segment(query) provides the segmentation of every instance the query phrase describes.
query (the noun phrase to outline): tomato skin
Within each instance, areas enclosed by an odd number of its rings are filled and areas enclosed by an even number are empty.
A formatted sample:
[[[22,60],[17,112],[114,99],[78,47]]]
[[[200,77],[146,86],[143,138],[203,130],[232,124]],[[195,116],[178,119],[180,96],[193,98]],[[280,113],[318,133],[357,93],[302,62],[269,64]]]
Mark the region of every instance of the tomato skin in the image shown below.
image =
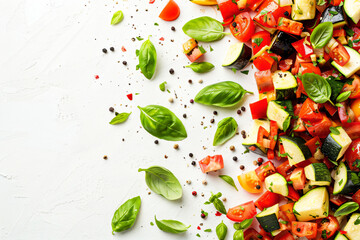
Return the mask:
[[[293,201],[298,201],[300,197],[299,193],[296,191],[295,190],[292,186],[288,185],[288,190],[289,192],[287,198],[291,199]]]
[[[286,60],[282,60],[279,62],[279,66],[280,70],[284,71],[288,71],[291,67],[293,63],[293,60],[291,59],[284,59]]]
[[[288,159],[287,161],[284,162],[276,168],[277,172],[279,173],[286,178],[288,174],[291,170],[295,168],[294,166],[290,166],[289,163]]]
[[[341,66],[343,66],[350,61],[350,56],[347,51],[341,43],[336,40],[338,44],[336,47],[330,50],[329,54],[332,59]]]
[[[352,140],[359,138],[360,138],[360,122],[352,122],[354,123],[350,123],[343,126],[344,129],[349,136]]]
[[[267,70],[263,71],[259,71],[254,74],[258,88],[259,93],[269,92],[274,90],[274,88],[271,71],[270,70]]]
[[[236,3],[235,3],[231,0],[221,0],[223,1],[218,1],[218,6],[224,21],[222,22],[228,22],[233,19],[234,14],[235,15],[237,15],[241,12],[240,11]]]
[[[260,180],[257,176],[255,172],[256,171],[250,171],[250,172],[242,174],[238,176],[238,180],[241,186],[247,191],[251,193],[261,193],[263,190],[262,182]],[[255,187],[260,186],[259,190]]]
[[[303,104],[300,111],[299,116],[303,121],[309,121],[312,123],[318,122],[322,120],[323,118],[322,114],[319,112],[319,108],[318,104],[313,101],[309,98],[307,98]]]
[[[186,54],[186,55],[189,60],[189,61],[194,62],[202,56],[203,54],[197,46],[196,48],[195,48],[190,52],[192,53]]]
[[[180,13],[180,9],[179,7],[174,0],[169,0],[169,1],[162,11],[159,16],[162,20],[169,21],[173,21],[177,19],[179,17]]]
[[[272,162],[270,161],[268,161],[264,163],[257,168],[256,167],[255,172],[258,177],[261,181],[264,181],[266,177],[271,175],[275,173],[276,171],[276,170]]]
[[[250,40],[250,39],[253,35],[255,31],[255,25],[249,13],[247,12],[242,12],[236,16],[234,20],[230,25],[230,30],[233,36],[237,39],[242,42],[246,42]]]
[[[357,122],[358,121],[360,120],[360,98],[357,98],[359,99],[355,99],[351,104],[350,107],[354,114]]]
[[[224,168],[224,164],[222,155],[215,155],[213,156],[208,156],[201,160],[199,162],[200,167],[202,172],[204,173],[212,171],[220,170],[220,169]]]
[[[346,36],[346,32],[345,29],[337,29],[333,31],[333,37],[337,37],[344,36],[345,37]]]
[[[258,101],[250,104],[249,105],[251,111],[252,119],[258,119],[267,118],[266,111],[267,113],[268,102],[266,98],[263,99]]]
[[[244,231],[244,240],[271,240],[271,238],[258,232],[254,229],[253,228],[249,228]]]
[[[250,219],[254,217],[256,214],[256,210],[255,205],[253,201],[248,201],[250,202],[245,203],[229,209],[226,216],[229,219],[236,222],[240,222],[246,219]]]
[[[354,40],[356,40],[360,39],[360,29],[357,27],[350,27],[352,28],[350,29],[354,31],[354,35],[348,39],[352,41],[353,48],[358,51],[359,49],[360,51],[360,42],[356,41],[354,43]]]
[[[305,173],[303,168],[297,167],[299,168],[294,169],[290,176],[290,180],[292,181],[293,188],[296,190],[300,190],[304,189],[306,181],[306,178]],[[295,175],[299,174],[300,171],[300,178],[294,178]]]
[[[304,28],[302,23],[300,22],[295,21],[282,17],[281,16],[278,20],[277,25],[277,29],[281,31],[296,35],[301,35],[301,33]]]
[[[353,122],[354,118],[354,116],[349,114],[351,113],[350,112],[346,102],[341,102],[341,107],[338,107],[338,112],[339,118],[342,124],[346,125],[347,124]]]
[[[276,28],[277,26],[278,19],[281,17],[285,17],[286,18],[285,12],[290,13],[291,13],[291,6],[288,6],[280,7],[277,0],[265,0],[261,5],[259,9],[258,13],[254,18],[254,20],[260,24],[260,26],[262,26],[270,28]],[[266,12],[266,14],[263,13]]]
[[[278,194],[268,191],[267,191],[255,201],[255,206],[262,211],[265,207],[266,208],[270,207],[280,202],[280,197]]]
[[[292,43],[292,45],[295,49],[301,56],[302,58],[306,58],[310,57],[310,55],[314,53],[314,50],[312,46],[307,43],[310,43],[310,39],[311,38],[307,37]]]
[[[360,204],[360,190],[358,190],[354,195],[353,193],[352,199],[353,201],[359,204]]]
[[[246,3],[249,9],[252,9],[250,10],[254,11],[262,4],[264,0],[247,0]]]
[[[338,195],[340,194],[336,195],[330,194],[330,201],[334,204],[338,206],[340,206],[344,203],[348,201],[349,200],[342,195]],[[359,200],[358,198],[359,202],[357,203],[360,203],[360,191],[359,194]],[[355,193],[353,196],[353,201],[357,202],[354,199]]]
[[[280,211],[282,211],[286,215],[290,222],[291,221],[296,221],[296,218],[294,214],[293,215],[293,210],[294,202],[292,202],[282,205],[279,207]]]
[[[318,136],[321,138],[326,138],[330,132],[330,129],[329,129],[332,125],[332,123],[330,119],[323,113],[322,112],[323,118],[320,122],[313,123],[305,122],[305,126],[310,135],[314,137],[317,136]]]
[[[316,223],[308,222],[301,222],[293,221],[292,224],[292,233],[299,237],[307,237],[308,239],[315,238],[317,234],[317,225]],[[301,231],[298,231],[299,230]]]
[[[333,216],[329,216],[323,219],[319,219],[316,221],[318,225],[317,228],[318,233],[316,237],[316,240],[323,240],[328,239],[334,235],[340,228],[340,226],[338,220]],[[322,233],[325,229],[326,233],[326,238],[324,238],[322,237]]]
[[[330,0],[330,4],[334,6],[338,6],[345,0]]]
[[[322,144],[321,140],[320,140],[319,136],[315,136],[315,137],[307,141],[305,144],[309,149],[311,152],[313,156],[315,152],[316,152],[318,148],[321,148]]]
[[[360,98],[360,78],[356,75],[354,75],[352,76],[353,80],[351,84],[345,83],[343,87],[342,92],[349,91],[351,91],[350,99],[355,99]]]
[[[268,52],[265,52],[260,55],[260,56],[255,59],[254,59],[253,63],[258,70],[263,71],[270,70],[273,65],[275,62],[275,61]]]
[[[251,37],[252,42],[252,46],[253,54],[254,55],[259,52],[262,48],[266,46],[270,46],[271,42],[271,37],[269,32],[265,31],[261,31],[256,33]],[[258,46],[258,43],[256,39],[262,39],[261,43]]]
[[[351,171],[354,171],[359,172],[360,170],[360,161],[356,159],[360,159],[360,138],[357,139],[353,140],[352,142],[345,153],[344,157]]]
[[[319,67],[313,65],[313,63],[302,63],[300,64],[299,73],[303,74],[308,73],[314,73],[318,75],[321,75],[321,71]]]

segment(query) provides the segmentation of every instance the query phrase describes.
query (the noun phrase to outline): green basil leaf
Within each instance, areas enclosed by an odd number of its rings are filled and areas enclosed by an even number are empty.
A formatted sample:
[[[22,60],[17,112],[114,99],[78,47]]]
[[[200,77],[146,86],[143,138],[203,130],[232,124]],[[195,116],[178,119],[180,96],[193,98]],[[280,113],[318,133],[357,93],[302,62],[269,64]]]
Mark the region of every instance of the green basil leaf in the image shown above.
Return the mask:
[[[355,220],[354,225],[359,225],[360,223],[360,216]]]
[[[115,116],[109,123],[113,125],[119,124],[125,122],[128,118],[131,113],[132,112],[128,113],[124,112],[125,113],[121,113]]]
[[[302,78],[302,82],[305,90],[308,95],[314,102],[319,103],[324,103],[328,101],[330,101],[331,93],[331,88],[329,83],[322,77],[316,74],[312,73],[306,73],[300,78]]]
[[[185,34],[194,39],[199,41],[206,42],[210,42],[222,39],[226,34],[225,32],[224,34],[224,28],[220,22],[210,17],[204,16],[205,17],[201,17],[193,19],[188,22],[184,25],[182,29]]]
[[[205,229],[204,232],[212,232],[212,230],[210,229]]]
[[[165,81],[163,82],[159,85],[159,87],[161,91],[165,91],[165,85],[168,83]]]
[[[342,204],[336,211],[334,215],[336,217],[347,215],[358,210],[359,208],[359,204],[355,202],[347,202],[343,204]]]
[[[213,142],[213,146],[216,146],[224,144],[226,142],[232,138],[236,133],[238,126],[238,125],[235,119],[231,117],[226,117],[228,118],[225,118],[218,123],[216,132],[214,138]]]
[[[226,208],[225,207],[223,203],[220,199],[216,198],[215,198],[213,202],[214,206],[219,212],[223,214],[227,214]]]
[[[240,228],[244,230],[249,227],[250,227],[253,221],[253,219],[246,219],[240,223]]]
[[[139,172],[145,171],[145,180],[148,187],[154,192],[160,195],[169,200],[176,200],[181,198],[183,193],[181,185],[176,177],[168,169],[158,166],[153,166],[146,169],[139,168],[138,171]]]
[[[184,224],[178,221],[174,220],[157,220],[156,215],[155,218],[155,222],[159,229],[165,232],[172,233],[180,233],[188,231],[186,230],[192,225],[187,226]]]
[[[336,102],[343,102],[347,100],[350,96],[351,95],[351,91],[347,91],[342,93],[336,98]]]
[[[336,135],[339,135],[340,133],[340,132],[337,128],[333,127],[330,127],[329,129],[331,132],[332,133]]]
[[[149,38],[148,40],[144,41],[139,51],[139,67],[142,73],[147,79],[151,79],[153,76],[155,72],[157,60],[157,55],[156,50]]]
[[[238,230],[234,233],[233,238],[233,240],[244,240],[244,234],[242,230]]]
[[[140,117],[141,123],[145,130],[154,136],[164,140],[173,141],[179,141],[184,139],[188,136],[185,128],[180,119],[176,117],[176,115],[168,109],[162,106],[156,105],[149,105],[142,108],[138,107],[141,111]]]
[[[223,222],[223,220],[216,228],[216,234],[219,240],[224,240],[226,237],[228,229],[226,225]]]
[[[236,190],[237,192],[238,190],[232,177],[231,177],[227,175],[220,175],[218,176],[230,185],[233,186]]]
[[[333,35],[333,24],[330,22],[323,22],[325,23],[320,23],[313,31],[311,34],[310,38],[310,42],[311,42],[314,48],[321,48],[326,46],[327,44],[331,39]]]
[[[128,229],[132,227],[135,222],[137,216],[140,208],[141,202],[141,198],[138,196],[128,200],[119,207],[115,212],[111,224],[113,233],[116,232],[120,232]]]
[[[184,67],[191,68],[194,72],[199,73],[205,73],[211,71],[214,67],[214,65],[208,62],[194,62],[189,65],[188,65]]]
[[[325,79],[330,84],[331,90],[331,95],[330,99],[332,102],[336,102],[336,99],[339,95],[344,85],[344,82],[336,80],[332,77],[329,77]]]
[[[196,96],[194,100],[198,103],[202,104],[215,106],[222,107],[230,107],[234,106],[239,103],[243,96],[247,93],[253,93],[245,90],[242,86],[235,82],[229,81],[224,81],[207,86],[200,91]]]
[[[116,12],[113,15],[113,16],[111,20],[111,25],[115,25],[119,23],[123,20],[124,16],[122,11],[121,10]]]

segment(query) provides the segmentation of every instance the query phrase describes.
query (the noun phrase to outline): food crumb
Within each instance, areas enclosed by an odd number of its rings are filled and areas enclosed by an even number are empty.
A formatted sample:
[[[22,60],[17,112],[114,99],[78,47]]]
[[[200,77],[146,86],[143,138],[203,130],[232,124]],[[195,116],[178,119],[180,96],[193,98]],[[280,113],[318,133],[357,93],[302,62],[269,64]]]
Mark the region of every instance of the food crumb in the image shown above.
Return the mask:
[[[202,183],[203,185],[207,185],[207,181],[205,180],[203,180]]]
[[[231,151],[235,151],[235,146],[231,145],[230,148]]]
[[[176,149],[180,148],[179,147],[179,145],[178,144],[174,144],[173,148]]]
[[[103,157],[104,160],[107,160],[108,158],[107,154],[106,156],[105,154]]]
[[[174,101],[174,100],[171,96],[171,99],[170,97],[168,101],[171,103],[175,102]]]

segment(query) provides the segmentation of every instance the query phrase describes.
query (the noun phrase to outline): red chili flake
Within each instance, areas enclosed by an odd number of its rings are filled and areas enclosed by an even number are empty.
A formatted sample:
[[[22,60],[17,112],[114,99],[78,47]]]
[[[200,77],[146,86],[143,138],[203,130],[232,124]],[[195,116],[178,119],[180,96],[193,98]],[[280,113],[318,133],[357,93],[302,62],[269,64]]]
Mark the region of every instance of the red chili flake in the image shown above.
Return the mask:
[[[164,37],[162,37],[158,40],[163,41],[164,41]]]
[[[197,192],[195,191],[193,191],[192,194],[193,196],[197,196]]]
[[[198,226],[197,229],[200,230],[201,230],[200,226]]]
[[[150,0],[149,3],[152,4],[156,1],[154,0]]]
[[[122,46],[121,50],[124,52],[126,52],[126,50],[124,46]]]
[[[99,79],[99,75],[95,75],[95,79]]]
[[[340,230],[340,234],[344,234],[343,235],[347,233],[347,231]]]
[[[223,214],[218,211],[216,211],[215,216],[221,216]]]
[[[132,100],[133,98],[133,94],[128,94],[126,95],[129,100]]]

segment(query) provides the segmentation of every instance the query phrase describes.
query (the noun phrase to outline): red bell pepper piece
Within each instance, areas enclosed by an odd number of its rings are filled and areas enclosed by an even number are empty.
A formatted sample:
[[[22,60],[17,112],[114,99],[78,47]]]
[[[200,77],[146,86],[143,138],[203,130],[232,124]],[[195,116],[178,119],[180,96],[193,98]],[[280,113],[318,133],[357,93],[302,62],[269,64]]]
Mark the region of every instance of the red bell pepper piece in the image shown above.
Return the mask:
[[[277,29],[281,31],[296,35],[301,35],[301,33],[304,28],[302,23],[300,22],[295,21],[282,17],[281,16],[278,20],[277,25]]]
[[[234,16],[238,15],[240,12],[237,3],[232,0],[220,0],[222,1],[217,1],[219,2],[218,6],[223,18],[224,22],[227,22],[229,19],[233,20]]]
[[[253,103],[249,104],[251,113],[252,115],[252,119],[258,119],[267,118],[266,111],[267,113],[268,102],[266,98],[263,99]]]
[[[305,144],[307,146],[313,155],[317,150],[319,148],[321,148],[322,143],[319,137],[320,136],[315,136],[315,137],[307,141]]]
[[[344,203],[348,201],[350,201],[342,195],[336,195],[330,194],[330,201],[334,204],[338,206],[340,206]],[[354,198],[355,193],[353,196]]]
[[[280,202],[280,197],[278,194],[268,191],[267,191],[255,201],[255,205],[258,209],[262,211],[265,207],[266,208],[270,207]]]
[[[253,61],[253,63],[257,69],[261,71],[270,70],[273,65],[275,61],[268,52],[265,52],[263,53]]]
[[[132,93],[130,94],[125,95],[127,96],[127,97],[130,101],[133,100],[133,94]]]
[[[313,101],[309,98],[307,98],[303,104],[300,111],[299,116],[303,121],[309,121],[312,123],[321,121],[323,117],[321,113],[319,112],[319,108],[318,104]]]
[[[327,114],[322,113],[323,117],[323,119],[319,122],[314,123],[308,122],[304,122],[305,126],[307,130],[310,134],[312,137],[318,136],[321,138],[325,138],[330,132],[329,128],[332,126],[332,122],[331,121],[326,115]]]
[[[267,153],[267,157],[270,161],[271,160],[275,158],[275,154],[274,150],[270,149],[268,149]]]
[[[309,56],[314,53],[313,47],[311,45],[309,36],[305,38],[300,40],[293,43],[292,44],[292,45],[295,49],[300,55],[303,58],[311,57]]]
[[[282,60],[279,62],[279,66],[280,70],[284,71],[288,71],[291,67],[293,63],[293,60],[291,59],[284,59],[286,60]]]
[[[334,106],[329,102],[327,102],[323,104],[324,107],[331,116],[334,116],[338,109],[336,109],[338,108]]]
[[[300,196],[298,192],[294,190],[294,188],[292,186],[288,185],[288,189],[289,193],[287,197],[288,198],[296,202],[297,201],[299,200]]]
[[[268,138],[269,137],[269,133],[264,127],[260,126],[259,129],[257,137],[257,143],[266,148],[269,148],[270,146],[270,141],[269,139],[265,139],[264,137]]]

